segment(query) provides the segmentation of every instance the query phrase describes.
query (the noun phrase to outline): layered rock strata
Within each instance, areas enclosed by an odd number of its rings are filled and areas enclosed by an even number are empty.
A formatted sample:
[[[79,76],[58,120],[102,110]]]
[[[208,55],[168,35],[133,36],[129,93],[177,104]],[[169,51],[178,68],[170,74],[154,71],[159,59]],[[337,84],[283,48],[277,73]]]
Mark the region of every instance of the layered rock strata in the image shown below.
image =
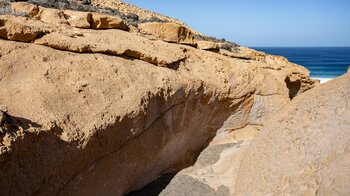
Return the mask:
[[[1,113],[0,152],[0,195],[45,195],[49,194],[68,195],[122,195],[141,188],[162,174],[178,171],[193,164],[200,153],[216,135],[222,135],[228,130],[236,130],[250,125],[258,126],[263,124],[270,114],[289,103],[291,90],[285,80],[293,75],[293,81],[299,80],[304,88],[293,92],[292,98],[313,87],[316,83],[308,78],[309,70],[270,55],[265,55],[263,61],[256,58],[238,58],[216,52],[200,50],[192,46],[152,39],[142,33],[130,31],[115,25],[117,21],[105,20],[96,26],[91,26],[99,13],[82,13],[38,7],[38,13],[32,9],[31,4],[22,9],[30,10],[31,17],[0,16],[0,103],[8,108]]]

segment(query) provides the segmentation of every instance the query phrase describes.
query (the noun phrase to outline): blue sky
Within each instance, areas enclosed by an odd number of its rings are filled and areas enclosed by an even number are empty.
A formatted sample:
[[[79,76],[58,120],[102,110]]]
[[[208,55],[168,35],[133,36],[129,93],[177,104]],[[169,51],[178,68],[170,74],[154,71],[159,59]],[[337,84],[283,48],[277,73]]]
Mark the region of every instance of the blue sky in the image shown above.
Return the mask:
[[[125,1],[146,9],[150,10],[179,19],[198,31],[208,35],[233,41],[245,46],[350,46],[350,0],[215,0],[125,0]]]

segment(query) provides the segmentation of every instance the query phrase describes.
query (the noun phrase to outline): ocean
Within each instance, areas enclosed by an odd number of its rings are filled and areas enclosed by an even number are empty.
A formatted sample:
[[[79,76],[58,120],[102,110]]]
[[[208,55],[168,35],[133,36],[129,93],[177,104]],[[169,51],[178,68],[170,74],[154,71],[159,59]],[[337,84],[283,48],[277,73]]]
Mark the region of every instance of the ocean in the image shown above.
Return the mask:
[[[327,79],[331,79],[339,76],[347,72],[347,70],[350,65],[350,47],[252,47],[256,50],[271,54],[283,56],[287,58],[290,61],[303,66],[307,68],[311,71],[311,78]]]

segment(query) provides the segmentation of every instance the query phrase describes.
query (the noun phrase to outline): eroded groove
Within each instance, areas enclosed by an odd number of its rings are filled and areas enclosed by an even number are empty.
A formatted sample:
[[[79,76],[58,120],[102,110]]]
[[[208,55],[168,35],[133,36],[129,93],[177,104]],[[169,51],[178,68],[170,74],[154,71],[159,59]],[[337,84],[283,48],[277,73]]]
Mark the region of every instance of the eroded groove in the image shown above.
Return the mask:
[[[116,153],[124,148],[130,141],[131,140],[136,140],[139,138],[150,129],[158,122],[164,118],[164,115],[176,107],[180,106],[188,102],[194,101],[196,102],[204,98],[205,96],[206,95],[202,95],[199,97],[194,99],[190,99],[183,101],[182,101],[171,106],[167,109],[160,113],[157,118],[155,118],[151,124],[147,126],[144,126],[144,128],[142,132],[140,134],[136,135],[135,135],[124,142],[125,143],[114,150],[99,157],[94,160],[88,164],[83,167],[83,168],[67,181],[63,187],[58,191],[58,195],[62,194],[61,193],[68,185],[74,179],[81,173],[89,168],[96,163],[103,159]]]
[[[255,92],[269,92],[265,96],[279,95],[276,89],[282,89],[287,92],[284,81],[279,76],[295,71],[293,67],[281,71],[281,75],[268,75],[272,82],[267,85],[258,84],[265,78],[267,70],[261,71],[265,67],[248,66],[246,61],[228,59],[223,56],[157,40],[152,40],[136,34],[118,30],[106,30],[100,31],[76,29],[54,24],[44,23],[37,20],[23,20],[8,17],[7,31],[12,30],[16,33],[26,30],[28,25],[45,34],[34,36],[34,42],[29,49],[24,48],[18,55],[1,56],[6,59],[2,73],[11,74],[2,84],[2,101],[9,105],[14,111],[45,124],[45,128],[31,132],[26,130],[11,146],[11,153],[0,155],[0,182],[0,194],[30,194],[43,195],[51,193],[62,195],[104,195],[120,195],[140,189],[160,175],[178,171],[193,164],[202,150],[208,145],[226,120],[232,116],[233,122],[228,125],[233,130],[247,126],[254,102]],[[18,25],[18,29],[11,26],[11,22]],[[14,46],[20,43],[8,42]],[[26,55],[31,58],[22,60]],[[87,54],[99,54],[107,56],[91,55]],[[9,58],[22,59],[17,61]],[[167,68],[159,68],[153,65]]]
[[[172,109],[177,106],[179,106],[185,103],[187,101],[184,101],[173,105],[169,108],[163,112],[147,127],[139,134],[129,139],[129,140],[125,141],[125,143],[116,149],[106,154],[105,154],[98,158],[94,160],[90,163],[85,166],[78,172],[69,180],[68,180],[62,188],[58,191],[58,195],[65,189],[67,185],[83,171],[86,170],[93,165],[99,161],[117,152],[125,147],[131,139],[132,140],[137,140],[137,138],[141,137],[143,133],[147,132],[157,121],[161,120],[162,117],[164,117],[164,114]],[[189,101],[191,100],[186,100]]]
[[[185,103],[191,103],[191,109],[197,103],[205,97],[200,96],[194,99],[190,99],[176,104],[159,114],[157,118],[152,122],[150,126],[146,127],[147,130],[145,130],[140,134],[136,136],[125,142],[125,144],[119,148],[99,158],[92,163],[91,163],[79,172],[78,172],[76,176],[84,176],[88,174],[87,172],[88,168],[95,168],[102,164],[103,166],[103,162],[107,163],[114,159],[113,157],[119,157],[121,152],[125,152],[129,150],[130,145],[143,143],[143,140],[148,137],[144,134],[150,135],[149,134],[155,135],[154,131],[157,130],[162,123],[163,118],[165,114],[170,111],[174,112],[180,108],[181,113],[185,112],[181,106]],[[200,151],[205,147],[202,143],[209,143],[207,138],[211,138],[215,135],[216,131],[206,131],[200,134],[202,139],[190,133],[196,130],[188,130],[179,132],[180,135],[185,134],[187,139],[185,140],[191,140],[195,138],[199,139],[198,142],[199,142],[198,147],[195,148],[197,152],[190,155],[191,156],[198,156]],[[144,182],[140,181],[140,182],[135,181],[134,183],[132,181],[128,183],[135,184],[124,190],[123,194],[136,189],[140,186],[139,182],[143,185],[147,184],[149,181]],[[71,187],[74,183],[77,187],[80,185],[75,184],[77,179],[73,177],[68,184],[63,188],[62,188],[60,193],[63,194],[67,193],[67,191],[72,189],[68,187]],[[216,111],[218,112],[213,113],[221,124],[226,118],[229,113]],[[230,109],[234,110],[243,102],[239,102]],[[219,129],[219,124],[217,125],[211,125],[213,130]],[[178,140],[172,137],[170,141],[170,146],[172,146],[171,142],[177,142]],[[163,150],[167,151],[167,144],[161,144]],[[184,158],[179,155],[173,160],[180,160]],[[227,103],[228,105],[231,99],[227,99],[223,104]],[[191,163],[192,165],[196,159],[191,158]],[[184,125],[184,128],[190,125],[186,121],[186,125]],[[165,168],[158,172],[167,171]],[[162,132],[167,132],[167,130],[162,130]],[[150,178],[153,179],[150,172]],[[148,130],[152,130],[152,133],[148,131]],[[157,145],[159,144],[154,143],[153,145]],[[186,163],[186,166],[189,166],[188,163]],[[155,175],[161,174],[160,172]],[[147,145],[151,145],[153,144],[145,144]],[[177,136],[178,134],[174,135]],[[210,98],[204,98],[209,99]],[[189,121],[192,122],[192,120]],[[183,168],[183,166],[180,167]],[[145,175],[145,173],[142,174]]]

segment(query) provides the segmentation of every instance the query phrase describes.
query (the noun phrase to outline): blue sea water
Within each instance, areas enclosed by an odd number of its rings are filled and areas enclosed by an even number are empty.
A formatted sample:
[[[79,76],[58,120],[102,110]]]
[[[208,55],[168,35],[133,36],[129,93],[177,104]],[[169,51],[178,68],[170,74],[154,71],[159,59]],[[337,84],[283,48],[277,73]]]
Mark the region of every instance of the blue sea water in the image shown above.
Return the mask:
[[[287,58],[290,61],[308,68],[311,72],[311,77],[318,78],[334,78],[339,76],[345,73],[350,65],[350,47],[255,47],[256,50],[271,54],[283,56]]]

